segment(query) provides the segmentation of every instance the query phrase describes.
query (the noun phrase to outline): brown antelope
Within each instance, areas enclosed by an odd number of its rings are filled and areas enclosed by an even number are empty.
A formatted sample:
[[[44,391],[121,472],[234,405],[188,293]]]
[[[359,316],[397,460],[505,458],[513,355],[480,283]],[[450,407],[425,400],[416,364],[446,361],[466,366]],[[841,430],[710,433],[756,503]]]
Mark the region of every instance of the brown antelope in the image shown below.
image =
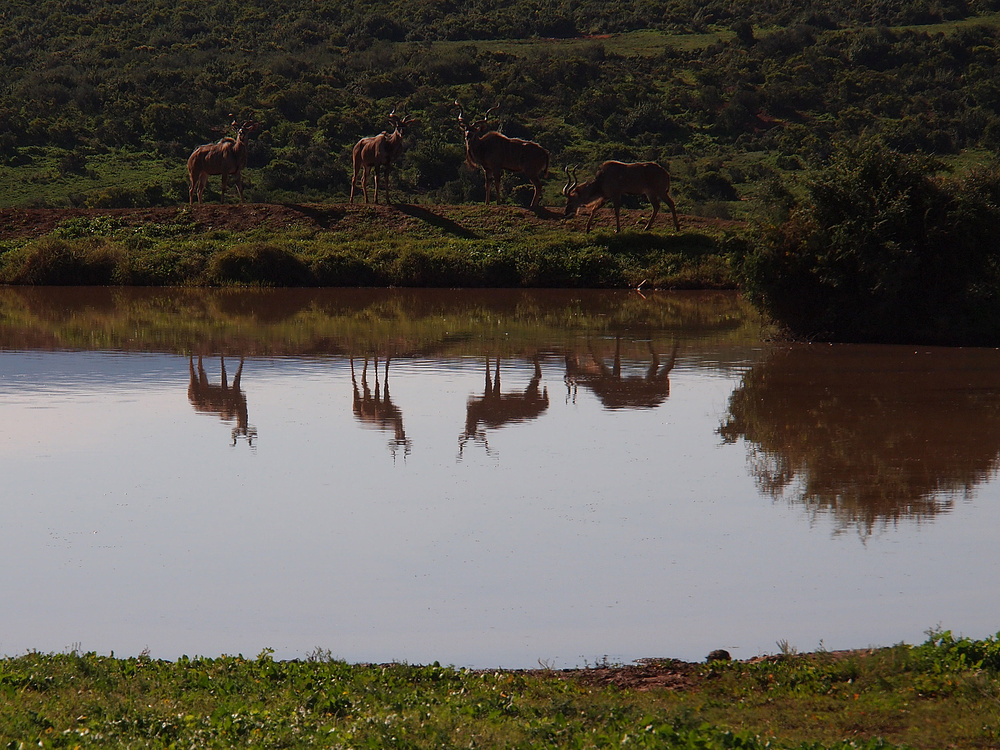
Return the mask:
[[[670,391],[669,375],[674,366],[679,346],[676,342],[665,363],[661,363],[660,355],[653,349],[652,342],[647,342],[651,361],[643,375],[622,375],[621,336],[616,336],[614,353],[610,369],[604,358],[590,348],[591,363],[581,363],[576,354],[566,355],[566,382],[569,396],[575,401],[576,391],[580,385],[590,388],[606,409],[641,408],[654,408],[666,401]]]
[[[499,105],[489,109],[482,120],[467,124],[460,109],[458,121],[464,133],[466,148],[466,164],[473,169],[480,167],[485,171],[485,204],[490,204],[491,181],[495,189],[497,204],[500,196],[500,181],[503,170],[524,174],[534,187],[531,207],[538,206],[541,196],[541,179],[548,176],[549,162],[549,152],[537,143],[517,138],[510,138],[490,128],[487,118]],[[456,100],[455,105],[460,106]]]
[[[497,358],[494,375],[491,380],[490,357],[486,359],[485,389],[483,397],[470,397],[467,402],[467,413],[465,429],[459,439],[459,458],[469,438],[483,443],[489,453],[489,448],[484,428],[496,428],[512,422],[520,422],[539,417],[549,407],[549,397],[546,389],[538,390],[542,374],[538,357],[534,358],[534,372],[525,392],[502,393],[500,379],[500,358]]]
[[[221,201],[224,202],[229,176],[233,174],[233,180],[241,203],[243,198],[242,172],[247,162],[247,145],[246,136],[258,128],[259,124],[252,121],[247,121],[240,125],[234,120],[231,125],[236,128],[236,138],[226,137],[214,143],[198,146],[188,158],[187,165],[190,182],[189,193],[189,206],[192,206],[195,194],[200,205],[209,175],[221,175],[222,180]]]
[[[401,155],[403,150],[403,141],[406,127],[420,122],[416,118],[408,117],[400,119],[393,109],[388,118],[393,128],[392,132],[384,131],[378,135],[360,139],[352,151],[353,173],[350,202],[353,203],[359,172],[362,172],[361,184],[365,203],[368,203],[368,195],[367,184],[369,172],[374,170],[374,203],[378,205],[380,176],[385,177],[388,183],[388,172]],[[388,203],[388,191],[386,186],[386,203]]]
[[[368,358],[364,357],[364,363],[361,375],[361,391],[359,391],[355,373],[353,355],[350,359],[350,363],[353,389],[353,411],[358,420],[363,424],[382,431],[391,431],[394,436],[389,445],[394,457],[398,448],[403,447],[405,456],[410,453],[411,441],[405,434],[401,410],[392,402],[389,391],[388,376],[390,357],[385,358],[384,384],[380,385],[378,373],[378,359],[376,355],[373,359],[375,378],[375,390],[373,395],[367,379],[368,365]]]
[[[197,412],[217,415],[224,421],[230,422],[235,420],[236,425],[232,430],[233,446],[239,437],[244,437],[251,446],[257,434],[256,429],[248,424],[248,411],[246,397],[240,386],[242,370],[244,362],[242,358],[231,384],[228,383],[224,357],[220,357],[221,369],[221,385],[210,384],[203,365],[202,355],[199,356],[196,375],[193,357],[189,357],[190,378],[188,392],[189,400]]]
[[[671,182],[670,176],[666,169],[654,162],[625,163],[617,161],[606,161],[599,168],[594,178],[582,184],[578,183],[574,170],[571,175],[570,167],[566,167],[567,181],[562,193],[567,199],[565,217],[574,216],[580,207],[587,206],[591,211],[585,230],[590,231],[596,210],[608,200],[613,201],[616,223],[616,232],[620,231],[620,208],[622,195],[645,195],[651,202],[653,211],[643,230],[648,231],[659,210],[661,200],[667,204],[672,212],[675,229],[680,229],[675,203],[669,194]]]

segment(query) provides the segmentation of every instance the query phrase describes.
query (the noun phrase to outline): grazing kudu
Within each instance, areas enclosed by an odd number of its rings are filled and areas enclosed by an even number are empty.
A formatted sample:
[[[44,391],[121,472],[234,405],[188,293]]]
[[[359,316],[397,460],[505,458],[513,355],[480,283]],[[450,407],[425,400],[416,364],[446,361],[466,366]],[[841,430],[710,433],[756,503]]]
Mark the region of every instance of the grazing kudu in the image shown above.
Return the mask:
[[[606,409],[654,408],[666,401],[670,391],[669,375],[674,366],[679,346],[676,342],[665,363],[661,363],[660,355],[653,349],[652,342],[647,342],[650,358],[650,362],[643,375],[622,375],[621,341],[620,336],[616,336],[615,349],[611,366],[591,348],[590,353],[591,363],[582,363],[574,353],[566,356],[566,374],[565,379],[569,396],[574,400],[578,387],[582,385],[592,390]]]
[[[480,167],[485,171],[485,204],[490,204],[491,181],[495,189],[496,199],[499,204],[501,175],[504,170],[523,174],[535,188],[530,206],[538,206],[541,196],[541,179],[548,176],[549,162],[549,152],[537,143],[517,138],[510,138],[490,128],[487,117],[498,107],[488,109],[482,120],[467,123],[460,109],[458,121],[464,133],[466,148],[466,164],[473,169]]]
[[[643,230],[648,231],[659,210],[661,200],[667,204],[672,212],[674,227],[679,230],[680,226],[674,201],[669,194],[671,179],[666,169],[654,162],[625,163],[617,161],[606,161],[599,168],[593,180],[578,184],[575,173],[566,168],[567,182],[562,194],[567,198],[565,217],[574,216],[579,208],[586,206],[590,208],[590,215],[586,227],[588,233],[596,211],[608,200],[612,200],[616,222],[616,232],[620,230],[620,208],[622,195],[645,195],[651,202],[653,211]]]
[[[200,205],[210,175],[221,175],[222,185],[220,201],[224,202],[228,181],[231,174],[241,203],[243,199],[242,172],[247,162],[247,143],[246,136],[258,128],[259,124],[252,121],[247,121],[240,125],[234,120],[231,126],[236,127],[236,138],[226,137],[214,143],[198,146],[188,158],[187,165],[190,183],[189,192],[189,206],[193,206],[193,201],[196,194]]]
[[[358,420],[371,428],[394,433],[389,445],[394,457],[398,447],[404,448],[404,456],[409,454],[412,442],[406,437],[401,410],[392,402],[389,391],[388,376],[390,357],[385,358],[384,383],[380,385],[378,373],[378,359],[377,354],[373,359],[375,378],[375,390],[373,395],[367,379],[368,357],[364,357],[364,363],[361,375],[361,391],[359,391],[354,366],[353,355],[350,359],[353,392],[353,411]]]
[[[197,412],[217,415],[224,421],[229,422],[235,420],[236,425],[232,430],[232,440],[234,446],[240,437],[244,437],[251,446],[258,430],[248,424],[248,411],[246,397],[241,389],[240,384],[244,360],[241,358],[231,386],[227,381],[224,357],[220,357],[221,369],[221,385],[210,384],[203,365],[202,355],[199,355],[196,375],[193,357],[189,357],[190,378],[188,392],[189,400]]]
[[[386,203],[388,203],[388,172],[402,154],[405,128],[420,121],[412,117],[399,118],[393,109],[388,118],[393,128],[392,132],[383,131],[379,135],[361,138],[354,147],[352,154],[353,172],[350,203],[353,203],[359,172],[362,173],[361,184],[365,203],[369,203],[367,185],[369,172],[374,171],[374,203],[378,204],[380,180],[383,176],[386,180]]]
[[[467,402],[467,413],[465,429],[459,439],[459,458],[461,458],[465,444],[470,439],[483,443],[488,453],[489,449],[485,428],[498,428],[508,423],[525,421],[536,418],[546,411],[549,405],[549,397],[546,389],[538,390],[542,374],[538,358],[534,358],[534,371],[528,386],[523,392],[502,393],[500,378],[500,358],[496,360],[494,375],[491,380],[490,358],[486,358],[485,389],[483,397],[470,397]]]

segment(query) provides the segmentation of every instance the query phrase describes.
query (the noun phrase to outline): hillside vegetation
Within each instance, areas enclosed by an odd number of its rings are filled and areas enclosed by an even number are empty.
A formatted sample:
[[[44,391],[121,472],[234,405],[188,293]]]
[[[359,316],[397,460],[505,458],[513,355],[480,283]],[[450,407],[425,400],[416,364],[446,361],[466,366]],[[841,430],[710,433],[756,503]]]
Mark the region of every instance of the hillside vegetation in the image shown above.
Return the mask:
[[[175,204],[187,199],[184,161],[194,146],[220,137],[233,116],[261,121],[250,154],[248,198],[255,201],[344,200],[349,192],[349,150],[359,137],[384,130],[391,109],[420,117],[397,177],[408,201],[454,203],[483,199],[482,177],[465,168],[455,100],[476,117],[498,102],[497,120],[507,134],[536,139],[553,153],[554,174],[546,185],[546,204],[558,203],[562,165],[579,164],[585,174],[603,159],[658,159],[671,166],[681,212],[742,217],[746,198],[762,197],[769,208],[781,208],[796,188],[789,178],[821,165],[837,142],[876,135],[903,152],[924,151],[961,163],[1000,146],[1000,31],[996,15],[1000,0],[899,0],[860,4],[829,0],[804,3],[671,0],[557,2],[480,0],[461,4],[437,0],[372,4],[323,0],[165,2],[160,0],[10,0],[0,15],[0,205],[120,207]],[[525,204],[531,191],[516,189],[513,200]]]
[[[392,197],[408,204],[460,205],[484,200],[483,175],[466,167],[458,113],[477,118],[496,105],[494,119],[506,134],[540,141],[553,155],[542,205],[560,206],[563,167],[576,164],[585,178],[603,159],[656,160],[669,166],[682,215],[749,221],[738,242],[700,234],[682,241],[685,249],[712,244],[718,259],[707,281],[715,287],[739,281],[754,301],[797,336],[828,339],[990,344],[1000,342],[1000,256],[992,238],[1000,222],[1000,170],[1000,0],[773,1],[745,4],[722,0],[621,0],[610,2],[416,0],[375,4],[321,0],[233,3],[149,0],[10,0],[0,15],[0,206],[122,208],[179,206],[187,201],[185,159],[195,145],[220,138],[234,119],[259,121],[248,151],[247,198],[254,203],[327,205],[345,201],[350,191],[350,149],[360,136],[381,132],[391,111],[418,118],[392,182]],[[19,279],[18,253],[35,253],[21,241],[0,241],[5,280]],[[505,176],[504,201],[525,206],[533,192],[522,177]],[[602,279],[611,286],[649,279],[643,269]],[[552,241],[565,246],[579,230],[553,223]],[[119,284],[144,278],[114,261]],[[455,279],[416,274],[408,283],[447,284]],[[532,274],[506,275],[505,283],[534,284]],[[330,276],[309,272],[300,283],[322,283]],[[206,198],[218,201],[219,178],[212,178]]]

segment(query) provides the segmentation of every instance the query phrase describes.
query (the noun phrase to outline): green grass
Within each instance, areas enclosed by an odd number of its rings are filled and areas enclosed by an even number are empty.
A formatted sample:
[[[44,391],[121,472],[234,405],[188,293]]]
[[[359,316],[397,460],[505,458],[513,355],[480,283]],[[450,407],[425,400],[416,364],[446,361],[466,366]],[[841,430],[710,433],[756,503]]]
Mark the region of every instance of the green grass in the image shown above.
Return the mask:
[[[8,747],[174,747],[531,748],[810,748],[996,748],[1000,718],[997,640],[973,641],[938,632],[916,648],[905,645],[860,652],[797,655],[792,649],[776,656],[748,661],[687,665],[665,662],[634,669],[597,667],[573,672],[488,670],[476,671],[431,665],[348,665],[321,648],[299,660],[276,662],[267,648],[256,657],[181,658],[172,663],[141,656],[121,659],[92,653],[30,654],[0,660],[0,741]],[[658,666],[684,677],[680,689],[639,689],[617,686],[613,680],[651,672]]]
[[[497,287],[634,288],[733,288],[728,248],[735,235],[708,224],[678,233],[664,227],[665,218],[659,219],[659,231],[641,232],[633,229],[640,211],[624,211],[621,235],[603,229],[586,234],[552,214],[539,217],[522,209],[473,206],[433,207],[415,206],[375,209],[327,204],[314,208],[330,218],[331,226],[294,225],[251,229],[199,229],[187,211],[163,211],[164,223],[128,224],[128,214],[93,214],[69,219],[46,235],[30,239],[10,239],[0,242],[0,283],[23,285],[85,284],[98,285]],[[233,207],[230,216],[259,209]]]
[[[731,40],[735,35],[728,30],[694,34],[674,34],[651,30],[638,30],[629,32],[605,35],[555,39],[545,38],[518,40],[452,41],[439,41],[428,44],[418,43],[403,43],[403,49],[410,47],[417,49],[427,50],[432,54],[440,54],[463,48],[474,47],[478,50],[517,56],[535,55],[539,53],[576,54],[596,44],[604,45],[619,55],[630,57],[646,57],[659,55],[666,50],[698,51],[717,43]]]
[[[0,206],[32,205],[37,206],[65,206],[69,201],[85,207],[104,207],[126,205],[128,200],[138,199],[145,205],[187,200],[187,177],[184,159],[164,159],[148,153],[117,150],[98,154],[87,154],[83,163],[73,160],[72,153],[64,149],[35,147],[21,150],[21,164],[0,166]]]

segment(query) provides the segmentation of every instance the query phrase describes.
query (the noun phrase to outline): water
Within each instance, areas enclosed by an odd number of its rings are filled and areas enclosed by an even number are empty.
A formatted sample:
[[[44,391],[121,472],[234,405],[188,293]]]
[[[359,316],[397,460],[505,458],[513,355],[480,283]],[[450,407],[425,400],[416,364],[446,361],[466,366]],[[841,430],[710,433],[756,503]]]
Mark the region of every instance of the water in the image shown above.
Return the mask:
[[[698,660],[717,647],[743,658],[776,651],[779,640],[802,650],[918,642],[937,625],[977,638],[1000,630],[996,596],[997,458],[1000,453],[1000,353],[990,350],[783,346],[765,342],[760,321],[732,294],[319,291],[233,292],[0,289],[0,464],[5,522],[0,529],[1,653],[80,649],[167,658],[274,651],[277,658],[302,658],[319,647],[352,662],[402,661],[480,667],[564,667],[658,656]]]

